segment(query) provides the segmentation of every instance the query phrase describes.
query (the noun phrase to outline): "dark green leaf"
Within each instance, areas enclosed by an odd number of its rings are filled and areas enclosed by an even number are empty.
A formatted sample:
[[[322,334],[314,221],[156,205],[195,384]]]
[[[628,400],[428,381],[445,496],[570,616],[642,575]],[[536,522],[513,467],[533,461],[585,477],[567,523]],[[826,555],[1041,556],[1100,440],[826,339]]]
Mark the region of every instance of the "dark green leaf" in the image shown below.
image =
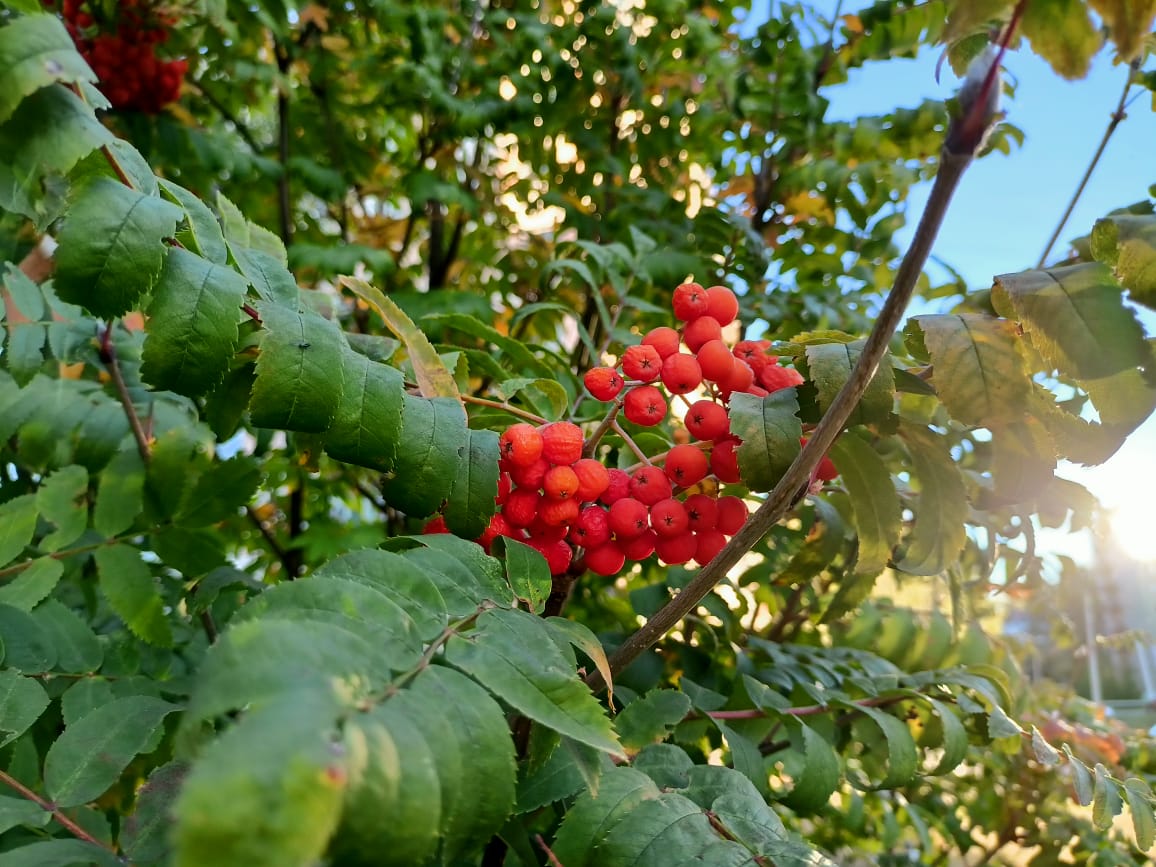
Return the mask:
[[[24,677],[12,670],[0,671],[0,746],[6,745],[15,740],[29,728],[49,706],[49,697],[38,681]]]
[[[968,748],[968,736],[963,724],[951,707],[944,703],[927,697],[922,697],[931,707],[938,721],[938,731],[934,732],[939,742],[934,745],[943,749],[942,755],[930,774],[939,776],[949,773],[961,764],[966,756]]]
[[[48,637],[56,651],[56,669],[70,674],[90,673],[99,669],[103,660],[103,646],[93,631],[76,612],[54,599],[47,599],[32,610],[32,617]]]
[[[0,867],[80,867],[123,867],[123,862],[110,850],[94,844],[77,839],[54,839],[40,841],[0,854]]]
[[[540,613],[545,602],[551,593],[552,581],[548,564],[542,554],[525,543],[514,539],[506,538],[503,542],[508,581],[519,599],[524,600],[532,613]]]
[[[120,842],[125,854],[137,862],[153,863],[164,862],[171,849],[170,836],[174,823],[173,809],[182,783],[188,771],[188,765],[180,761],[172,761],[151,772],[146,782],[136,793],[137,798],[134,811],[128,816]]]
[[[400,442],[406,447],[399,451],[393,476],[382,482],[382,493],[386,501],[415,518],[427,517],[439,511],[451,492],[467,443],[467,423],[464,409],[458,400],[447,398],[428,399],[404,394]]]
[[[777,391],[763,398],[743,393],[732,394],[729,411],[732,432],[743,440],[738,449],[738,459],[743,481],[753,491],[767,491],[772,489],[799,453],[802,428],[797,414],[799,407],[795,389],[788,388]]]
[[[172,632],[164,610],[164,604],[157,585],[148,566],[142,561],[138,550],[122,544],[98,548],[94,553],[102,592],[113,610],[124,622],[131,632],[142,640],[161,647],[172,646]]]
[[[604,862],[594,854],[609,829],[643,803],[660,797],[660,790],[648,776],[628,767],[619,767],[603,775],[597,799],[587,793],[583,794],[567,812],[551,848],[559,862],[569,867],[602,866]]]
[[[830,743],[818,733],[806,725],[796,722],[791,725],[792,741],[798,740],[797,747],[803,757],[803,768],[790,792],[783,800],[786,805],[799,812],[808,813],[817,811],[827,804],[831,795],[839,785],[841,773],[838,757]]]
[[[179,708],[151,696],[130,696],[116,699],[92,712],[68,727],[50,748],[45,759],[45,786],[49,795],[58,806],[68,807],[91,802],[108,789],[136,756],[147,749],[156,748],[155,736],[165,717]]]
[[[859,774],[855,775],[854,783],[858,788],[887,789],[902,786],[915,778],[918,768],[918,754],[916,745],[905,722],[878,708],[842,701],[833,701],[832,704],[864,715],[878,730],[882,736],[886,754],[887,772],[882,780],[873,784]],[[880,757],[872,756],[873,761],[881,765]]]
[[[14,380],[22,387],[27,385],[42,368],[44,361],[43,351],[47,335],[46,327],[38,322],[14,324],[10,326],[9,338],[2,357]]]
[[[332,425],[324,436],[325,450],[335,459],[383,472],[393,472],[402,441],[403,377],[399,371],[347,348],[343,352],[343,387],[341,401]]]
[[[837,468],[850,497],[854,511],[853,520],[859,543],[855,572],[862,574],[876,574],[889,564],[892,550],[898,541],[901,523],[901,508],[890,474],[878,453],[865,440],[848,433],[837,440],[828,453]]]
[[[263,477],[263,467],[252,457],[240,456],[230,460],[215,462],[198,478],[193,486],[187,489],[181,505],[174,519],[176,523],[186,527],[197,527],[211,525],[237,515],[253,497]]]
[[[576,794],[586,787],[583,776],[575,761],[573,753],[558,746],[540,766],[529,770],[519,782],[517,790],[517,801],[515,811],[520,814],[534,811],[548,804],[568,798]]]
[[[668,689],[655,689],[627,704],[615,719],[615,726],[624,748],[630,753],[638,752],[648,745],[664,740],[672,728],[684,719],[691,710],[691,702],[683,693]]]
[[[861,342],[851,343],[829,343],[808,345],[805,350],[809,374],[818,391],[819,409],[825,412],[847,380],[861,353],[862,347]],[[848,421],[847,425],[879,423],[889,419],[893,410],[895,389],[890,354],[885,354],[880,364]]]
[[[274,303],[290,309],[297,309],[300,298],[300,290],[294,276],[273,255],[257,250],[247,249],[231,244],[230,249],[241,273],[264,301]]]
[[[496,508],[495,501],[498,491],[498,433],[488,430],[467,430],[468,444],[444,510],[447,527],[454,533],[464,538],[472,539],[483,535]]]
[[[238,324],[246,291],[245,283],[233,270],[179,248],[174,248],[168,253],[148,309],[147,334],[143,351],[142,377],[159,389],[166,389],[195,398],[212,390],[221,381],[229,367],[239,342]]]
[[[72,544],[84,533],[88,525],[88,472],[83,466],[72,465],[52,472],[37,491],[37,507],[43,517],[56,525],[56,530],[42,538],[38,547],[45,551],[52,552],[58,551]]]
[[[80,191],[59,234],[59,248],[56,254],[55,290],[63,300],[85,307],[98,317],[113,318],[133,309],[143,295],[150,290],[159,275],[167,249],[162,239],[173,235],[181,211],[169,202],[143,194],[111,179],[97,177]]]
[[[35,803],[23,798],[0,796],[0,834],[5,833],[13,828],[21,826],[34,827],[43,827],[51,818],[51,814]]]
[[[906,540],[906,548],[902,561],[896,564],[902,571],[917,575],[937,575],[956,562],[966,540],[966,520],[968,516],[967,494],[959,468],[952,459],[946,442],[925,427],[902,422],[900,432],[908,450],[919,486],[919,497],[914,528]]]
[[[82,81],[96,82],[96,76],[81,57],[63,24],[55,15],[35,14],[10,20],[0,31],[0,122],[6,121],[26,97],[57,82],[78,83]]]
[[[184,210],[188,229],[183,233],[193,242],[191,246],[192,250],[214,264],[225,265],[228,261],[228,251],[220,225],[210,209],[195,195],[188,190],[168,180],[159,179],[158,183],[163,196]]]
[[[0,605],[0,636],[3,640],[4,665],[8,668],[31,673],[47,672],[53,668],[57,660],[57,651],[51,637],[28,612],[6,605]]]

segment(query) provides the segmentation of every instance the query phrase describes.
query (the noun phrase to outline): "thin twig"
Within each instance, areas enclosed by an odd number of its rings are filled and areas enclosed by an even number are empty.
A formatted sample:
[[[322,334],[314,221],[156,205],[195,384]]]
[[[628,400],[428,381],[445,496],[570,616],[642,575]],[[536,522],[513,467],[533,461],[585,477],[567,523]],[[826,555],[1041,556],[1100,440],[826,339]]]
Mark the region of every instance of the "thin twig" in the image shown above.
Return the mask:
[[[633,439],[622,427],[615,417],[611,422],[611,429],[622,438],[641,463],[647,466],[651,466],[652,462],[641,449]]]
[[[51,802],[43,798],[4,771],[0,771],[0,780],[25,798],[51,814],[58,823],[79,839],[116,854],[117,850],[111,845],[96,838],[63,813],[61,809]]]
[[[234,113],[209,91],[204,87],[203,82],[189,83],[188,85],[203,97],[209,104],[227,122],[232,125],[239,136],[254,154],[259,154],[263,149],[258,143],[246,125],[241,122]]]
[[[1127,97],[1132,85],[1133,66],[1129,66],[1125,85],[1099,144],[1059,222],[1047,243],[1036,267],[1043,268],[1052,249],[1072,214],[1104,152],[1109,141],[1118,126],[1126,117],[1125,108]]]
[[[94,550],[108,544],[114,544],[123,537],[112,537],[112,538],[93,544],[46,553],[34,558],[22,561],[10,566],[0,569],[0,578],[4,578],[21,573],[44,557],[61,560]]]
[[[275,44],[276,61],[280,76],[277,86],[278,145],[278,159],[281,171],[278,180],[278,203],[280,236],[283,243],[288,247],[292,240],[292,215],[288,165],[290,150],[289,86],[288,73],[290,66],[290,57],[287,48],[278,40]]]
[[[105,328],[100,341],[99,356],[112,378],[119,399],[124,410],[142,460],[147,465],[151,460],[151,441],[143,427],[125,383],[111,336],[113,326],[110,322]]]
[[[770,709],[766,710],[760,708],[716,711],[707,712],[701,715],[712,719],[731,720],[745,720],[784,716],[802,717],[820,715],[841,709],[830,705],[817,705],[819,704],[789,708],[781,710]],[[914,695],[902,695],[855,700],[849,703],[860,708],[881,708],[909,700],[917,700]]]
[[[246,513],[251,522],[258,530],[271,551],[277,558],[287,573],[291,576],[295,577],[292,571],[293,565],[288,559],[287,554],[251,506],[246,505]]]
[[[460,396],[463,403],[473,404],[497,409],[507,412],[528,422],[540,425],[547,423],[547,419],[539,415],[514,407],[507,403],[465,394]]]
[[[544,853],[549,863],[550,867],[565,867],[553,852],[543,838],[541,834],[535,834],[535,841]]]
[[[586,458],[591,458],[604,435],[611,427],[623,405],[622,400],[615,400],[603,420],[586,441],[582,456]]]

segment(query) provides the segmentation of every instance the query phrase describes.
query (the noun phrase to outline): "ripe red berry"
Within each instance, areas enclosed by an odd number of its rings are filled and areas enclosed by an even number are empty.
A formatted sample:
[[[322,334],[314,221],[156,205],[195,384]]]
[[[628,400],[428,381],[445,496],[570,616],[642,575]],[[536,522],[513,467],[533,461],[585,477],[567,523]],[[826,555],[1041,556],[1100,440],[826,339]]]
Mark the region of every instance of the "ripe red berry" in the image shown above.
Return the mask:
[[[629,421],[642,426],[654,426],[662,422],[667,412],[667,405],[661,391],[653,386],[646,385],[636,387],[627,392],[624,401],[624,414]]]
[[[717,510],[717,516],[716,529],[728,536],[735,534],[745,523],[750,514],[743,500],[735,496],[725,496],[718,499],[716,504]]]
[[[780,366],[776,364],[767,364],[759,374],[759,381],[768,392],[774,392],[781,389],[801,385],[805,380],[795,369]]]
[[[574,544],[588,549],[604,545],[611,537],[607,510],[597,506],[587,506],[581,510],[579,516],[571,527],[568,538]]]
[[[537,491],[533,489],[516,488],[511,491],[503,508],[503,514],[508,522],[514,527],[528,527],[534,520],[538,513],[539,505],[542,499]]]
[[[668,453],[664,463],[664,473],[673,484],[685,488],[696,484],[708,475],[709,461],[703,450],[693,445],[675,445]]]
[[[489,553],[493,542],[498,536],[503,536],[512,537],[516,532],[500,512],[492,516],[486,530],[483,533],[476,541],[480,544],[487,553]]]
[[[547,472],[550,468],[550,463],[543,458],[540,458],[528,466],[511,466],[509,475],[514,484],[521,488],[537,489],[541,488]]]
[[[625,564],[625,556],[619,545],[612,540],[599,546],[588,549],[585,554],[584,561],[587,568],[596,574],[609,577],[618,574]]]
[[[722,340],[709,340],[698,351],[697,358],[704,378],[716,382],[726,382],[731,377],[735,363],[735,357]]]
[[[517,423],[508,428],[500,437],[499,442],[501,457],[513,466],[528,466],[536,462],[542,455],[544,443],[542,435],[537,428],[527,423]]]
[[[496,504],[500,506],[504,504],[508,496],[512,489],[512,481],[509,473],[503,472],[499,475],[498,486],[498,492],[495,498]]]
[[[769,363],[777,362],[777,357],[767,355],[762,341],[743,340],[736,344],[733,351],[734,356],[738,359],[746,362],[756,374]]]
[[[566,538],[569,531],[569,524],[552,525],[545,522],[540,513],[529,526],[525,529],[530,539],[552,542]]]
[[[631,497],[627,497],[617,501],[610,507],[608,514],[608,523],[611,530],[618,538],[627,539],[637,536],[647,529],[649,515],[647,506],[638,500]]]
[[[595,500],[606,490],[610,483],[610,474],[606,467],[597,460],[588,458],[579,460],[573,464],[572,469],[578,478],[578,488],[575,495],[580,502],[591,502]]]
[[[717,441],[712,449],[709,464],[711,472],[721,481],[725,483],[736,483],[741,480],[737,452],[739,441],[733,437]]]
[[[610,401],[616,398],[624,386],[624,381],[615,368],[605,367],[595,367],[586,373],[584,377],[584,384],[591,395],[599,401]]]
[[[686,498],[684,503],[688,516],[688,525],[690,530],[697,532],[714,529],[716,527],[718,512],[716,499],[706,494],[695,494]]]
[[[542,540],[532,540],[528,543],[541,553],[545,558],[550,569],[551,575],[559,575],[565,573],[569,567],[573,556],[573,551],[567,543],[561,540],[549,542]]]
[[[655,503],[650,509],[650,523],[651,527],[659,537],[668,537],[686,533],[689,525],[689,517],[685,505],[674,499],[668,498]]]
[[[678,535],[669,537],[659,537],[656,543],[655,550],[660,560],[664,563],[670,565],[684,564],[693,559],[697,549],[697,543],[693,533],[683,533]]]
[[[672,493],[672,486],[662,469],[654,466],[644,466],[635,471],[631,478],[629,489],[631,497],[648,506],[652,505],[663,499],[669,498]]]
[[[693,356],[686,354],[674,354],[666,358],[662,363],[662,382],[672,394],[686,394],[698,387],[701,383],[703,375],[699,363]]]
[[[628,378],[645,382],[651,382],[658,378],[662,369],[662,358],[655,347],[648,345],[636,345],[626,349],[622,358],[622,369]]]
[[[422,531],[423,534],[444,534],[450,532],[443,516],[438,515],[425,524]]]
[[[549,469],[545,474],[543,481],[543,485],[546,496],[552,499],[562,500],[570,498],[576,493],[579,487],[579,478],[573,469],[568,466],[556,466]]]
[[[672,297],[672,308],[677,319],[688,322],[706,314],[709,302],[709,297],[705,289],[699,284],[691,282],[679,285],[674,291]]]
[[[543,446],[541,455],[552,464],[559,465],[570,465],[580,459],[584,442],[581,430],[577,425],[566,421],[560,421],[545,425],[540,430]]]
[[[720,325],[725,326],[736,319],[739,311],[739,304],[734,292],[725,286],[718,285],[707,288],[708,302],[708,308],[706,314],[716,319]]]
[[[703,345],[712,340],[722,340],[721,326],[715,318],[704,315],[688,323],[683,330],[683,340],[692,352],[698,352]]]
[[[663,359],[679,351],[680,335],[675,329],[665,326],[661,326],[653,329],[644,336],[642,340],[643,345],[653,346],[657,351],[659,355]]]
[[[627,559],[634,561],[641,561],[653,554],[658,537],[654,530],[648,529],[636,537],[629,539],[620,540],[619,544]]]
[[[829,457],[824,455],[814,472],[814,476],[817,480],[825,482],[834,480],[840,473]],[[800,445],[805,446],[809,440],[806,436],[800,439]]]
[[[725,535],[721,531],[714,529],[696,533],[696,550],[693,558],[700,566],[704,566],[713,560],[726,544],[727,540]]]
[[[736,360],[732,370],[732,376],[724,383],[717,383],[725,393],[746,392],[754,383],[754,374],[750,366],[743,362]]]
[[[629,496],[630,475],[621,469],[608,469],[609,483],[606,490],[599,496],[598,500],[609,507],[619,500]]]
[[[571,524],[579,515],[580,508],[578,502],[571,498],[564,499],[544,498],[541,502],[539,509],[539,515],[543,522],[549,526],[561,526]]]
[[[729,419],[726,411],[721,405],[709,400],[700,400],[691,405],[686,414],[684,421],[688,431],[696,438],[702,440],[714,440],[726,435],[729,431]]]

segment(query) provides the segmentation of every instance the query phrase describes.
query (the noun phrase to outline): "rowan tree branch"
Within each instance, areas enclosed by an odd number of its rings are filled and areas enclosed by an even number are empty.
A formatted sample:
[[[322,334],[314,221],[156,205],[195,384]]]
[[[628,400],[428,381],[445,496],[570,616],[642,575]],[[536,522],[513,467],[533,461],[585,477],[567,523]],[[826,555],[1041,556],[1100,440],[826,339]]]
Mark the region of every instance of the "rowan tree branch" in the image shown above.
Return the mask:
[[[112,846],[98,839],[85,830],[64,814],[62,810],[53,803],[43,798],[4,771],[0,771],[0,781],[7,785],[28,800],[36,804],[44,810],[50,813],[57,822],[77,838],[116,854],[117,850]]]

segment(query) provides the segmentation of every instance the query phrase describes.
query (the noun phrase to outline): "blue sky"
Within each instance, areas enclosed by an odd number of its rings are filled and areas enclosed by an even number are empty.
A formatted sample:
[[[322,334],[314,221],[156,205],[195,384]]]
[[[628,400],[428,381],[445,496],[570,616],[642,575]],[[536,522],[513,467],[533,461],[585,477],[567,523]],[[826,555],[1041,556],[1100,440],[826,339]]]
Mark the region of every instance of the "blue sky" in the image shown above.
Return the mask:
[[[1004,101],[1007,118],[1025,133],[1024,145],[1007,156],[995,154],[976,162],[964,177],[932,253],[960,271],[973,289],[987,288],[993,276],[1034,267],[1099,143],[1128,76],[1126,67],[1114,64],[1109,49],[1096,58],[1086,80],[1064,81],[1026,47],[1005,58],[1006,77],[1015,87],[1014,99]],[[1113,209],[1146,198],[1148,187],[1156,183],[1156,120],[1151,93],[1143,93],[1132,103],[1127,118],[1120,124],[1051,255],[1052,262],[1066,253],[1068,240],[1088,233],[1096,219]],[[1087,485],[1106,505],[1121,507],[1120,530],[1137,553],[1156,555],[1156,530],[1147,529],[1147,500],[1156,481],[1156,421],[1155,417],[1140,428],[1111,460],[1096,468],[1063,467],[1061,474]],[[945,64],[938,84],[934,76],[938,52],[930,49],[914,60],[894,59],[853,71],[849,83],[823,91],[831,103],[828,116],[836,120],[887,112],[899,106],[914,106],[926,98],[945,99],[953,94],[958,82]],[[926,185],[913,192],[908,210],[909,228],[897,240],[903,246],[921,212],[930,186]],[[1054,537],[1053,545],[1082,558],[1090,553],[1090,539],[1064,541]],[[750,22],[766,19],[769,0],[754,0]],[[1156,312],[1142,311],[1141,318],[1149,335],[1156,335]],[[841,12],[853,12],[869,4],[846,1]],[[830,13],[835,2],[819,2],[816,6]]]

